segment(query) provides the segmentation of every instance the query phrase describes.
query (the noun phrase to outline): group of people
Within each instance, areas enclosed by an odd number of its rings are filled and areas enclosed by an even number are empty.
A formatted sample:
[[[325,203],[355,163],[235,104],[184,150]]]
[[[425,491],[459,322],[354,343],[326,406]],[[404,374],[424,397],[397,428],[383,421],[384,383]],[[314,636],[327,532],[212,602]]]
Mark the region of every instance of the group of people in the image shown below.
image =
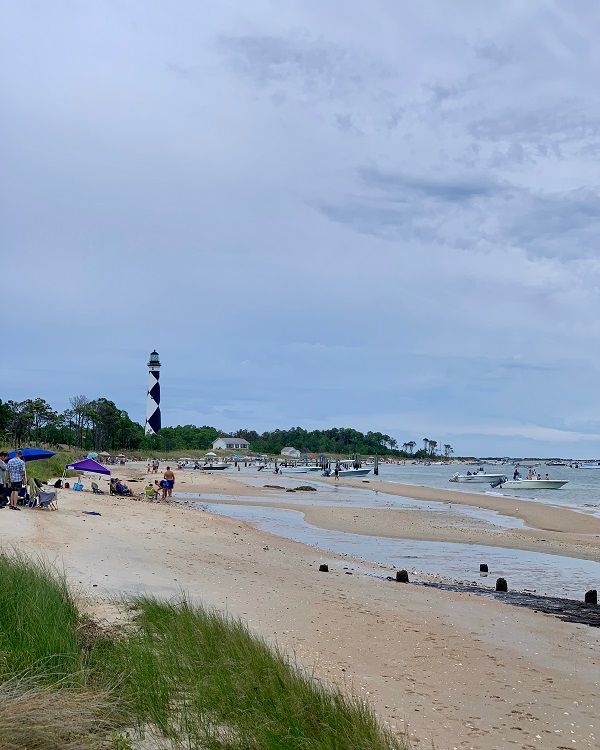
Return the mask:
[[[19,511],[22,509],[18,505],[19,496],[26,484],[26,471],[21,450],[17,450],[14,456],[9,459],[6,451],[0,452],[0,508],[4,508],[8,501],[10,509]]]
[[[154,480],[154,486],[150,481],[145,489],[145,493],[147,497],[156,498],[160,497],[161,500],[166,500],[172,496],[175,479],[175,474],[168,465],[163,475],[163,480]]]
[[[152,461],[148,458],[147,465],[147,473],[150,473],[157,474],[159,469],[160,463],[159,459],[153,459]],[[167,466],[167,470],[169,470],[168,468]]]
[[[528,480],[542,480],[542,476],[539,472],[536,476],[536,472],[531,468],[530,468],[526,478]],[[518,467],[516,467],[513,476],[513,481],[518,481],[522,479]],[[549,474],[546,473],[544,480],[550,480]]]

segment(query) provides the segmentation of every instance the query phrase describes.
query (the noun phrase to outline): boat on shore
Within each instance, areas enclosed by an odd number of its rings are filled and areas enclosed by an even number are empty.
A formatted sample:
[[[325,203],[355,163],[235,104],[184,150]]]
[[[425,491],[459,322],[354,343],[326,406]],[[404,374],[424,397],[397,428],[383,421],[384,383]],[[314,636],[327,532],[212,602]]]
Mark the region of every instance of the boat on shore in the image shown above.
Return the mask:
[[[223,462],[207,462],[202,464],[199,468],[205,471],[215,471],[224,470],[229,468],[230,464]]]
[[[498,483],[494,483],[494,486],[502,489],[514,489],[518,490],[529,489],[559,489],[568,483],[568,480],[533,479],[523,479],[511,480],[504,476],[504,480]]]
[[[350,460],[346,461],[340,461],[333,465],[333,469],[330,467],[323,472],[323,476],[333,476],[336,465],[338,469],[338,477],[360,477],[368,475],[371,471],[371,467],[361,466],[363,465],[357,466],[354,461]]]
[[[467,471],[467,474],[463,475],[457,472],[449,479],[449,482],[468,483],[486,483],[491,484],[505,478],[505,474],[499,474],[487,473],[482,470],[472,473]]]

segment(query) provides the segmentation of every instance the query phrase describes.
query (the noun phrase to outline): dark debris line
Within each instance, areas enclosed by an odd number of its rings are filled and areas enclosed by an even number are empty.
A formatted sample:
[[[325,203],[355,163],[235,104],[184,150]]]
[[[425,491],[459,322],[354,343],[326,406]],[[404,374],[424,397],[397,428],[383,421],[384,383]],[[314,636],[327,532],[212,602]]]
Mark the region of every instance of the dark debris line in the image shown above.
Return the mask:
[[[512,592],[502,593],[476,585],[468,586],[464,585],[427,582],[415,582],[415,585],[462,593],[470,593],[490,597],[508,604],[526,608],[554,616],[564,621],[587,625],[593,627],[600,627],[600,606],[570,599],[542,596],[531,593],[521,592]]]

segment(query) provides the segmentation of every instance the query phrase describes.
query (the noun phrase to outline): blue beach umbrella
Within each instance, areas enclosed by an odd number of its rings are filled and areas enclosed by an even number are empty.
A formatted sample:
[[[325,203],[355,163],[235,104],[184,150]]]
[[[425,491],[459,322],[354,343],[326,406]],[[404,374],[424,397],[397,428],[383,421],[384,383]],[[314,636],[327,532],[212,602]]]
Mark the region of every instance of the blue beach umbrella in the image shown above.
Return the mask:
[[[91,452],[87,454],[87,458],[94,459],[98,457],[98,453],[96,452]]]
[[[22,448],[22,457],[25,462],[50,458],[52,456],[56,453],[51,451],[41,449],[33,448]],[[16,451],[12,451],[9,455],[9,459],[16,456]]]

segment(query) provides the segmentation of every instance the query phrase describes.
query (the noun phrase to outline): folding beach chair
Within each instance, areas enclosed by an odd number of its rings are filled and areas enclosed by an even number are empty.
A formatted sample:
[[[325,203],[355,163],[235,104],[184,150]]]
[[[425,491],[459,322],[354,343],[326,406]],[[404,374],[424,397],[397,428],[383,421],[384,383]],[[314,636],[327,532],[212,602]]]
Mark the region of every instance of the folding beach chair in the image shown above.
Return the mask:
[[[38,492],[36,497],[37,501],[37,506],[41,509],[58,510],[57,501],[57,492],[53,490],[54,491],[47,491],[40,489]]]
[[[91,485],[92,490],[93,494],[105,494],[103,490],[100,490],[98,485],[96,482],[92,482]]]

